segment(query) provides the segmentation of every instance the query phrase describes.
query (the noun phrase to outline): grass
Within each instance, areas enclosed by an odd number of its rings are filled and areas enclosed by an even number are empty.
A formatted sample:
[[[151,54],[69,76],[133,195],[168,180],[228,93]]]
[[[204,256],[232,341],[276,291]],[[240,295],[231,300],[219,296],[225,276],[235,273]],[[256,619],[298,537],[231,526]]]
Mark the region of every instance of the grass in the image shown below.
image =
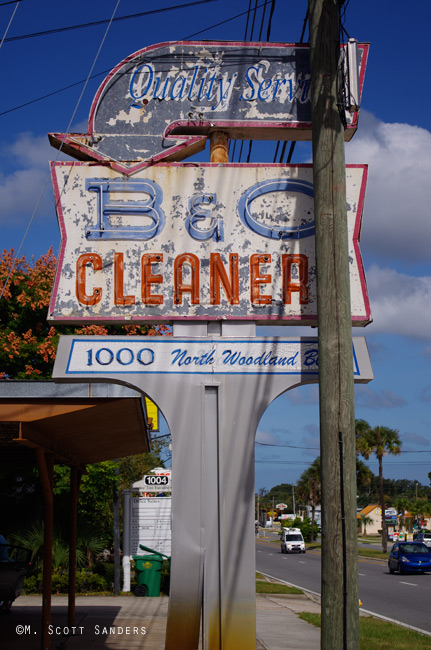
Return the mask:
[[[258,581],[256,583],[256,593],[265,594],[294,594],[299,595],[304,593],[300,589],[283,584],[279,583],[274,583]]]
[[[405,650],[412,647],[416,650],[430,650],[431,644],[431,638],[398,625],[370,617],[360,617],[359,625],[360,631],[360,650]],[[313,624],[319,628],[321,625],[321,615],[307,612],[300,612],[299,617],[303,620]]]
[[[388,560],[389,554],[389,552],[384,553],[384,552],[374,549],[358,549],[358,556],[361,557],[366,557],[384,560]]]
[[[257,572],[256,575],[256,593],[265,594],[303,594],[303,591],[295,587],[290,586],[282,583],[269,581],[265,576]]]

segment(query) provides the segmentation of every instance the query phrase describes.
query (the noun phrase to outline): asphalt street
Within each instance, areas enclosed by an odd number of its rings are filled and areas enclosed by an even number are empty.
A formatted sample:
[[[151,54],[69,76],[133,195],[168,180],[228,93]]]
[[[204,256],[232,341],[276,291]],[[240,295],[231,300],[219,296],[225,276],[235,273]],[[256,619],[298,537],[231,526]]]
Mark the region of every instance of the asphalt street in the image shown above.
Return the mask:
[[[418,575],[409,575],[389,574],[386,562],[360,558],[358,563],[359,585],[359,596],[362,602],[362,611],[370,612],[427,632],[431,634],[431,573]],[[281,554],[280,543],[270,543],[267,536],[267,540],[256,540],[256,570],[317,594],[320,594],[321,562],[321,551],[308,551],[304,554]]]

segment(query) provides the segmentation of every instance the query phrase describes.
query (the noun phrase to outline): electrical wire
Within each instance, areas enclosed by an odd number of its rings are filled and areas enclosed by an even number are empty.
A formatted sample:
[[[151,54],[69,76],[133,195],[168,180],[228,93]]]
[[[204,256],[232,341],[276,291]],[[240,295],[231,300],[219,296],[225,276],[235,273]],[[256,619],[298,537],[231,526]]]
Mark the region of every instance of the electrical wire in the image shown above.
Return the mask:
[[[299,43],[303,43],[303,41],[307,24],[308,23],[309,13],[308,9],[307,9],[303,24],[302,30],[300,38]],[[286,162],[286,165],[290,163],[296,146],[296,142],[295,140],[291,142]],[[282,151],[280,157],[279,162],[282,164],[287,144],[287,140],[283,145]],[[277,146],[276,152],[274,156],[274,163],[275,161],[278,149],[278,144]]]
[[[18,7],[21,0],[13,0],[16,1],[16,5],[13,12],[2,39],[0,43],[0,49],[2,47],[13,20]]]
[[[156,9],[129,15],[118,17],[113,20],[107,19],[64,27],[27,34],[11,37],[5,40],[9,42],[49,35],[74,30],[95,26],[121,21],[150,15],[178,9],[188,8],[193,6],[215,1],[217,0],[196,0],[185,4],[177,5],[160,9]]]
[[[276,0],[271,0],[271,6],[267,30],[267,39],[266,37],[267,42],[269,42],[272,25],[272,20],[275,8],[275,4]]]
[[[61,88],[29,101],[22,104],[0,112],[0,116],[10,113],[40,101],[69,89],[84,82],[84,79]],[[192,34],[183,37],[181,40],[186,40],[204,33],[207,31],[226,23],[234,20],[247,14],[249,12],[245,11],[235,15],[223,21],[206,27]],[[111,72],[113,65],[110,68],[97,73],[89,78],[93,79]],[[262,6],[264,5],[259,5],[258,8]]]
[[[253,11],[253,17],[249,41],[253,41],[253,36],[256,17],[257,9],[263,6],[263,10],[261,18],[258,40],[260,42],[262,34],[267,6],[270,0],[265,0],[264,4],[258,6],[258,0],[255,0],[255,5]],[[272,16],[275,6],[275,0],[272,0],[270,15],[267,32],[267,41],[269,41],[270,34],[271,28],[271,22]],[[249,0],[249,6],[247,14],[247,19],[245,31],[245,35],[244,40],[247,40],[247,30],[249,22],[249,18],[251,13],[251,0]],[[246,162],[249,163],[251,158],[251,153],[253,144],[253,140],[250,140]],[[241,162],[242,147],[241,145],[240,153],[238,158],[238,162]]]
[[[48,174],[44,183],[38,199],[20,244],[16,255],[7,278],[0,293],[0,301],[3,296],[6,288],[13,273],[22,248],[39,206],[44,194],[49,181],[50,175]],[[99,56],[104,43],[121,0],[117,0],[115,7],[112,14],[111,18],[94,59],[85,83],[77,102],[69,122],[66,133],[69,133],[71,125],[73,121],[84,93],[93,70]],[[62,149],[62,143],[56,155],[55,162],[57,161]]]
[[[285,460],[287,461],[279,460],[255,460],[255,463],[264,464],[277,464],[298,465],[306,465],[311,466],[314,462],[315,461],[310,462],[302,461],[291,461]]]
[[[282,447],[298,449],[313,450],[315,450],[320,451],[320,447],[307,447],[290,445],[280,444],[270,443],[266,443],[255,441],[256,446],[257,445],[265,446],[278,447]]]
[[[80,80],[62,88],[51,92],[44,95],[38,98],[25,102],[25,103],[1,112],[0,111],[0,116],[7,114],[28,106],[34,103],[38,102],[42,100],[60,93],[83,83],[85,83],[85,80]],[[105,75],[111,71],[111,69],[107,69],[99,73],[97,73],[91,76],[90,79],[94,79],[100,76]]]
[[[249,21],[251,10],[251,4],[252,0],[249,0],[249,7],[247,13],[246,27],[245,28],[244,41],[248,40],[247,39],[247,34]]]

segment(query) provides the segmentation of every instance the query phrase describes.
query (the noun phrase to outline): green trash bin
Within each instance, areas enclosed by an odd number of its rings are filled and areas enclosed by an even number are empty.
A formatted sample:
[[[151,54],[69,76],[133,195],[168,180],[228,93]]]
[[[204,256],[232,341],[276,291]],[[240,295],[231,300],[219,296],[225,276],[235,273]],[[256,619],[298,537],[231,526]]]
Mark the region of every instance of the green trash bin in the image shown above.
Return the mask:
[[[136,555],[134,556],[137,585],[134,592],[136,596],[141,597],[145,596],[150,597],[160,597],[161,575],[162,566],[165,558],[170,562],[170,557],[147,547],[140,545],[142,549],[150,552],[150,555]]]

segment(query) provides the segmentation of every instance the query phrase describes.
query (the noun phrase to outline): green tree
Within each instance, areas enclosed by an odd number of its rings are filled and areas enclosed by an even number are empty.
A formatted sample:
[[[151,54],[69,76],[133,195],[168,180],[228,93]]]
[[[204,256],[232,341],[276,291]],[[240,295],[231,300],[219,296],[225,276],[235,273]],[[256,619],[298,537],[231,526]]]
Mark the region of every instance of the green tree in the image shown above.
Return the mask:
[[[297,489],[298,497],[304,501],[306,505],[311,506],[311,541],[314,542],[315,516],[315,507],[321,503],[321,479],[320,458],[318,456],[309,468],[303,472],[297,484]]]
[[[362,514],[360,515],[361,519],[361,532],[362,532],[365,537],[367,533],[365,528],[373,523],[373,519],[366,515]]]
[[[0,324],[0,379],[50,379],[55,358],[59,334],[95,334],[100,335],[115,334],[142,335],[171,334],[170,329],[164,325],[134,325],[116,326],[86,325],[79,327],[62,326],[49,324],[46,320],[56,265],[56,259],[51,248],[37,260],[28,261],[25,256],[17,258],[13,250],[9,251],[4,250],[0,258]]]
[[[373,453],[377,456],[379,467],[379,501],[382,512],[382,548],[383,552],[387,552],[387,535],[385,519],[385,498],[383,484],[383,458],[387,453],[394,454],[399,454],[401,450],[401,443],[398,431],[384,426],[377,426],[372,428],[363,420],[356,420],[356,434],[357,450],[367,461]]]
[[[170,335],[170,329],[164,325],[157,326],[147,325],[106,326],[93,325],[78,327],[51,325],[46,320],[56,265],[56,259],[51,249],[37,260],[28,261],[25,256],[17,258],[13,250],[3,252],[0,261],[0,380],[19,379],[50,379],[60,334],[75,334]],[[120,474],[116,474],[117,465],[113,460],[88,466],[82,478],[79,501],[80,526],[91,528],[108,540],[112,537],[112,502],[114,489],[118,484],[119,490],[137,480],[152,467],[163,465],[161,455],[164,450],[164,442],[152,444],[152,453],[121,459],[118,466]],[[42,501],[38,470],[34,467],[10,468],[2,466],[0,470],[0,504],[4,518],[7,517],[10,531],[26,526],[28,530],[41,519]],[[61,534],[66,538],[68,525],[70,470],[67,466],[55,465],[55,514]]]
[[[298,517],[294,519],[288,519],[282,520],[282,524],[281,528],[299,528],[303,536],[305,542],[313,542],[318,532],[317,524],[312,524],[311,519],[307,517],[302,518]],[[282,530],[280,530],[280,535],[282,534]]]
[[[398,515],[402,514],[401,515],[400,520],[400,526],[405,526],[406,522],[406,512],[411,512],[411,500],[405,497],[399,497],[394,500],[394,506],[397,510]]]

